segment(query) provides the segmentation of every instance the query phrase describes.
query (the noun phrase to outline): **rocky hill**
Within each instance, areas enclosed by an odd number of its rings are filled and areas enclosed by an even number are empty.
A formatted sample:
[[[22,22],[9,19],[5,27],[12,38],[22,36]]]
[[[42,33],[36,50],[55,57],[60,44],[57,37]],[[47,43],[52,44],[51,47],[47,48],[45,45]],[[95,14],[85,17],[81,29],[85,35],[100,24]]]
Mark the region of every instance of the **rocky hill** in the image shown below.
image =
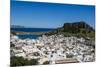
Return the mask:
[[[84,21],[80,21],[80,22],[67,23],[65,23],[63,27],[65,29],[62,31],[66,32],[75,33],[83,32],[84,33],[88,32],[88,33],[96,31],[92,28],[92,27],[85,22]]]
[[[65,23],[64,24],[62,27],[58,28],[54,31],[52,32],[46,33],[46,35],[59,34],[64,34],[66,36],[76,36],[81,37],[79,36],[85,37],[89,37],[95,39],[95,29],[85,22],[83,21],[79,21],[81,22],[77,22],[67,23],[69,22]]]

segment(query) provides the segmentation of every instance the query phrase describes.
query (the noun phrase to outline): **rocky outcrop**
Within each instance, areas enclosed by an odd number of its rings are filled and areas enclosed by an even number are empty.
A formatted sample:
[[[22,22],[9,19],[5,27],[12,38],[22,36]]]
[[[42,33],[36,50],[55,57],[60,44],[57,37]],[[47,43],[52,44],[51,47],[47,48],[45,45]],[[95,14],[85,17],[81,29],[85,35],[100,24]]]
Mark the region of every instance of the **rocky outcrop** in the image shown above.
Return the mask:
[[[65,29],[62,31],[67,32],[74,33],[78,33],[83,32],[84,33],[89,32],[87,33],[94,32],[94,29],[89,25],[85,22],[84,21],[80,21],[80,22],[67,23],[65,23],[63,27]]]

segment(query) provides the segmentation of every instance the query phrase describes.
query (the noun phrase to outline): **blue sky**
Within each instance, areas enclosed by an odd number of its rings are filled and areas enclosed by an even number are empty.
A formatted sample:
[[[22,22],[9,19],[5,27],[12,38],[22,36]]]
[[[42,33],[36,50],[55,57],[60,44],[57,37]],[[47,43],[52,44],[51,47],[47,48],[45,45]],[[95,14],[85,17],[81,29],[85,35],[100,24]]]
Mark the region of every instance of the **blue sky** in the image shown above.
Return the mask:
[[[28,27],[45,28],[55,28],[63,26],[64,23],[71,22],[84,21],[91,25],[91,26],[95,27],[95,7],[91,5],[92,6],[88,5],[79,5],[65,4],[49,3],[32,2],[17,1],[12,0],[11,3],[11,25],[19,25]]]

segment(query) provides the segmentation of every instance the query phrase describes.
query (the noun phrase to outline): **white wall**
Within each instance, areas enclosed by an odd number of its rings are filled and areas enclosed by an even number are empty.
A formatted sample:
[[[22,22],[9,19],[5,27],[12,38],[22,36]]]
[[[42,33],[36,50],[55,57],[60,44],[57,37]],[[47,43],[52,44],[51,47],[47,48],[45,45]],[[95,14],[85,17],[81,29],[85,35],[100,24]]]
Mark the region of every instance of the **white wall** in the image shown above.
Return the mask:
[[[89,4],[94,5],[95,4],[95,0],[18,0],[21,1],[33,1],[46,2],[52,2],[61,3],[65,3],[78,4],[87,4],[91,5]]]

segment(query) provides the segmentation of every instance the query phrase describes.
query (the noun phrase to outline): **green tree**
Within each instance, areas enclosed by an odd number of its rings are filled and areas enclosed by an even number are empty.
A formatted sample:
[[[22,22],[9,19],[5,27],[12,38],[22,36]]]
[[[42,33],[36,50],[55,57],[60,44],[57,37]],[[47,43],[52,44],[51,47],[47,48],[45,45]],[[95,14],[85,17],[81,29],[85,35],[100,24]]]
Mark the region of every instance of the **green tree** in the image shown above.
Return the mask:
[[[49,61],[45,61],[43,64],[45,65],[51,63]]]
[[[36,59],[32,59],[30,60],[22,58],[24,57],[19,57],[13,56],[15,57],[11,57],[10,64],[11,67],[15,66],[19,66],[32,65],[37,65],[38,64],[38,60]]]

